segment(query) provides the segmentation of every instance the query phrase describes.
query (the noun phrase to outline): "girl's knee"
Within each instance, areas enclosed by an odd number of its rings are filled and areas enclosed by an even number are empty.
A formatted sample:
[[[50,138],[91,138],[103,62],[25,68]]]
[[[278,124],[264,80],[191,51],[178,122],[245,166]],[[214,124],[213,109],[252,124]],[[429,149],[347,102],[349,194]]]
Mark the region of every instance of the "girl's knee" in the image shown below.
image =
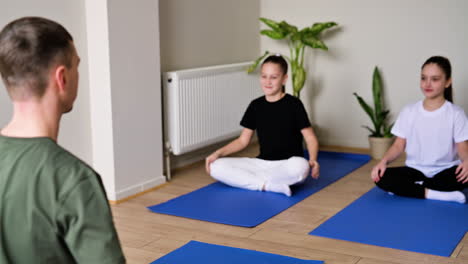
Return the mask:
[[[303,176],[308,173],[308,172],[310,168],[309,162],[304,158],[300,157],[291,157],[290,159],[289,157],[287,164],[288,170],[291,175],[297,175],[302,177]]]
[[[222,167],[229,166],[229,164],[231,164],[233,160],[233,158],[225,157],[224,157],[216,159],[213,163],[212,161],[212,164],[216,164],[216,166],[220,166]]]
[[[384,183],[383,185],[381,180],[377,181],[379,182],[375,182],[375,185],[381,189],[387,191],[386,189],[387,187]]]
[[[308,167],[309,165],[308,161],[305,158],[301,157],[297,157],[295,156],[288,159],[289,166],[290,164],[293,167],[300,168],[304,169]]]
[[[391,178],[388,174],[384,173],[384,175],[380,178],[378,182],[375,182],[375,185],[381,189],[385,191],[390,192],[394,191],[395,187],[395,184],[400,184],[389,178]]]
[[[219,174],[218,172],[222,171],[226,169],[229,163],[225,158],[220,158],[218,159],[217,159],[210,164],[210,172],[211,176]]]

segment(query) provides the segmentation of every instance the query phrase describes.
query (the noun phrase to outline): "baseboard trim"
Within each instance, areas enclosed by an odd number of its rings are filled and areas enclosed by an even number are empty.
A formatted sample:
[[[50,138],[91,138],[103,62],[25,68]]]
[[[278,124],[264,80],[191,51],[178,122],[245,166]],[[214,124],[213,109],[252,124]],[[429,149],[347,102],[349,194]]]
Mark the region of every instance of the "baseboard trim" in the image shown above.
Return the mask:
[[[155,179],[139,184],[126,188],[116,193],[116,196],[117,200],[109,200],[109,204],[115,205],[129,200],[160,188],[166,184],[166,180],[164,176],[160,176]]]

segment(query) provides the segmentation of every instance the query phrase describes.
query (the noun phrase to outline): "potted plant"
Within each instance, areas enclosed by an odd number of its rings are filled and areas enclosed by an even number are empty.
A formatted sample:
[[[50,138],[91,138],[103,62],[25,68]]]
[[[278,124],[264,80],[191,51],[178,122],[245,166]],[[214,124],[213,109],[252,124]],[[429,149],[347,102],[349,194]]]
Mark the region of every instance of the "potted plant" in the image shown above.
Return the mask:
[[[290,57],[284,56],[290,63],[293,89],[293,95],[299,97],[306,79],[306,72],[304,68],[304,60],[305,48],[306,46],[324,50],[328,50],[328,48],[320,38],[320,33],[327,29],[328,29],[338,25],[334,22],[314,23],[312,26],[304,28],[300,30],[295,26],[290,24],[285,21],[278,22],[265,18],[258,19],[272,29],[260,30],[261,34],[276,40],[287,39],[290,52]],[[263,55],[258,58],[249,68],[247,71],[250,73],[257,69],[258,64],[271,52],[267,51]]]
[[[357,93],[353,93],[361,106],[370,118],[374,127],[362,126],[370,132],[369,139],[371,157],[375,159],[381,159],[393,142],[393,136],[391,133],[391,129],[394,124],[388,125],[387,122],[389,111],[384,108],[382,91],[383,87],[381,77],[378,69],[376,66],[373,73],[372,88],[374,108],[368,105]]]

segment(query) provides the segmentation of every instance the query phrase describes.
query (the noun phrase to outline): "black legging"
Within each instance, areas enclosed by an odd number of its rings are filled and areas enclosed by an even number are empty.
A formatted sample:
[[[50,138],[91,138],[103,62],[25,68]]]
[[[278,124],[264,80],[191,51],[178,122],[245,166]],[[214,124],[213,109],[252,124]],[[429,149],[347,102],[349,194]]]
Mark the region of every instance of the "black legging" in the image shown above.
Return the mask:
[[[376,184],[377,186],[386,191],[402,196],[421,198],[425,198],[425,188],[440,191],[460,191],[468,187],[468,183],[461,183],[457,181],[455,173],[457,166],[455,166],[444,170],[435,175],[433,178],[428,178],[421,172],[413,168],[407,167],[401,167],[387,168],[383,176]]]

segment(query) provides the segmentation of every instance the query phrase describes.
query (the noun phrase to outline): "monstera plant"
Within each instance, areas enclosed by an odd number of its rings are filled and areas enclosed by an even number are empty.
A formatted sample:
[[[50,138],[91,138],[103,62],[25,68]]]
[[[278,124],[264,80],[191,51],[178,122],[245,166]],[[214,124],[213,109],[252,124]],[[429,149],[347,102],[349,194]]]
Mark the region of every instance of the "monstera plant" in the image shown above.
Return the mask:
[[[265,29],[260,31],[261,34],[277,40],[287,39],[290,52],[290,57],[284,56],[290,63],[292,77],[293,93],[294,96],[299,97],[306,79],[306,72],[304,68],[304,52],[306,47],[309,47],[317,49],[328,50],[328,48],[320,38],[320,34],[325,30],[337,26],[337,23],[333,22],[314,23],[312,26],[304,28],[300,30],[295,26],[290,24],[285,21],[278,22],[265,18],[260,18],[261,21],[271,29]],[[271,52],[267,51],[248,68],[248,73],[255,71],[258,65]]]

